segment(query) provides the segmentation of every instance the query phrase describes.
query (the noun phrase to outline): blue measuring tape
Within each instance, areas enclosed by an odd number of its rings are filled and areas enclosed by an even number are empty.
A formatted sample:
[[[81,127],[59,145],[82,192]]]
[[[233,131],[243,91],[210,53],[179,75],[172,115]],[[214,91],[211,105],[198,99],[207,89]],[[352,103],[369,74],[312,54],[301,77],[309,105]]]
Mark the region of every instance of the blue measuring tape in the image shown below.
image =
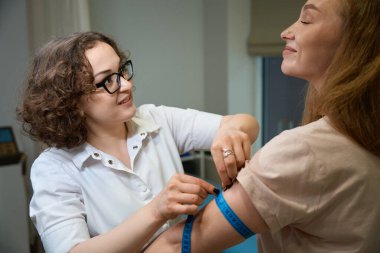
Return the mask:
[[[187,219],[185,223],[184,228],[182,240],[182,253],[191,253],[191,234],[194,217],[193,215],[188,215]]]
[[[250,237],[255,234],[255,233],[248,228],[239,218],[230,207],[225,200],[222,193],[221,193],[217,196],[216,201],[216,203],[218,207],[222,213],[229,223],[233,226],[236,231],[246,239]]]
[[[255,234],[255,233],[248,228],[239,218],[230,207],[225,200],[222,193],[219,193],[216,199],[216,203],[219,209],[227,220],[237,232],[241,235],[246,239]],[[185,223],[184,228],[182,240],[182,253],[191,253],[191,233],[194,219],[194,215],[189,215]]]

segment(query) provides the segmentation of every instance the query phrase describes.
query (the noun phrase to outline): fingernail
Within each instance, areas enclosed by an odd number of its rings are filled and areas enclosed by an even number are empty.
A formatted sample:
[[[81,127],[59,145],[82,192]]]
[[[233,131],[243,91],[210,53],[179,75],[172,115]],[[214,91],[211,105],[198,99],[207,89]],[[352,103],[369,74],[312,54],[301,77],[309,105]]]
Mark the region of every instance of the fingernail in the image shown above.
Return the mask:
[[[220,193],[220,190],[216,188],[214,188],[213,192],[217,195]]]

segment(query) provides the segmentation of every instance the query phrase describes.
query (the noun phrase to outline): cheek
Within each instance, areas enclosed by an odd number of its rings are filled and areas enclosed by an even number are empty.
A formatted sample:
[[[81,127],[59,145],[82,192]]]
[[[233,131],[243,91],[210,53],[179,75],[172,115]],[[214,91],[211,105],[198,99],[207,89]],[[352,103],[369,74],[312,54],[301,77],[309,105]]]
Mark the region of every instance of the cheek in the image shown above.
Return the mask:
[[[306,39],[299,42],[298,52],[293,55],[285,56],[281,66],[283,73],[289,75],[305,79],[310,81],[310,79],[323,75],[329,66],[334,55],[337,47],[335,40],[322,39],[314,40],[306,40]]]
[[[81,101],[82,109],[85,114],[87,118],[93,118],[93,119],[97,118],[101,118],[105,115],[109,114],[111,110],[110,109],[109,103],[103,99],[100,98],[96,96],[86,98]]]
[[[340,41],[341,35],[340,27],[336,25],[327,25],[319,28],[318,31],[313,34],[319,35],[312,37],[310,36],[305,38],[305,41],[303,47],[303,53],[307,56],[307,60],[317,67],[319,71],[323,71],[327,69],[330,65],[331,61],[335,54],[338,47]]]
[[[314,69],[315,74],[320,75],[324,73],[327,69],[331,63],[333,57],[334,57],[337,47],[337,43],[336,45],[335,41],[330,40],[326,40],[324,41],[320,41],[320,43],[317,43],[312,46],[309,51],[305,52],[304,59],[305,57],[304,62],[309,62],[309,66],[308,66],[311,70]]]

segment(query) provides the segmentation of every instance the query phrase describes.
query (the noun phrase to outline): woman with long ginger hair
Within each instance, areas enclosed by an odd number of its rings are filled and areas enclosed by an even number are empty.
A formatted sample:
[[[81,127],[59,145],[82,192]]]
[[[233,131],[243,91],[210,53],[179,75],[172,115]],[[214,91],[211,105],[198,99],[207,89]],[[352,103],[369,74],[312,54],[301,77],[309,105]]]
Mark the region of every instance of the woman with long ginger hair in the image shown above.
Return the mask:
[[[378,236],[380,229],[380,203],[378,199],[380,190],[380,0],[308,0],[303,7],[299,19],[280,35],[286,43],[283,53],[282,72],[288,75],[305,79],[310,83],[306,103],[303,126],[283,132],[264,146],[240,172],[236,183],[222,195],[230,209],[219,208],[214,200],[192,219],[188,219],[187,224],[192,224],[191,241],[191,252],[219,252],[243,241],[244,237],[239,233],[244,224],[251,232],[257,233],[259,252],[271,253],[288,252],[296,253],[345,252],[360,252],[373,253],[380,252],[380,243]],[[180,252],[184,221],[164,233],[150,245],[146,252]],[[235,213],[241,222],[238,229],[233,228],[237,221],[227,221],[222,210]],[[188,240],[189,231],[183,235]]]

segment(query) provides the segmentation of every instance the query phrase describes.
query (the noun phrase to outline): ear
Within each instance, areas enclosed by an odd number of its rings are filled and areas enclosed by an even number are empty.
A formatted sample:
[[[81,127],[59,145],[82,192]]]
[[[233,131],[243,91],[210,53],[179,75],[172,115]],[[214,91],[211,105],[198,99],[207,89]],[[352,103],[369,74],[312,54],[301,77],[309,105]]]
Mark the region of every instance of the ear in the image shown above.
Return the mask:
[[[85,117],[85,113],[83,109],[83,104],[82,97],[76,107],[76,109],[79,114],[82,118]]]
[[[79,114],[82,118],[85,117],[85,113],[83,109],[82,110],[81,106],[78,106],[77,110]]]

